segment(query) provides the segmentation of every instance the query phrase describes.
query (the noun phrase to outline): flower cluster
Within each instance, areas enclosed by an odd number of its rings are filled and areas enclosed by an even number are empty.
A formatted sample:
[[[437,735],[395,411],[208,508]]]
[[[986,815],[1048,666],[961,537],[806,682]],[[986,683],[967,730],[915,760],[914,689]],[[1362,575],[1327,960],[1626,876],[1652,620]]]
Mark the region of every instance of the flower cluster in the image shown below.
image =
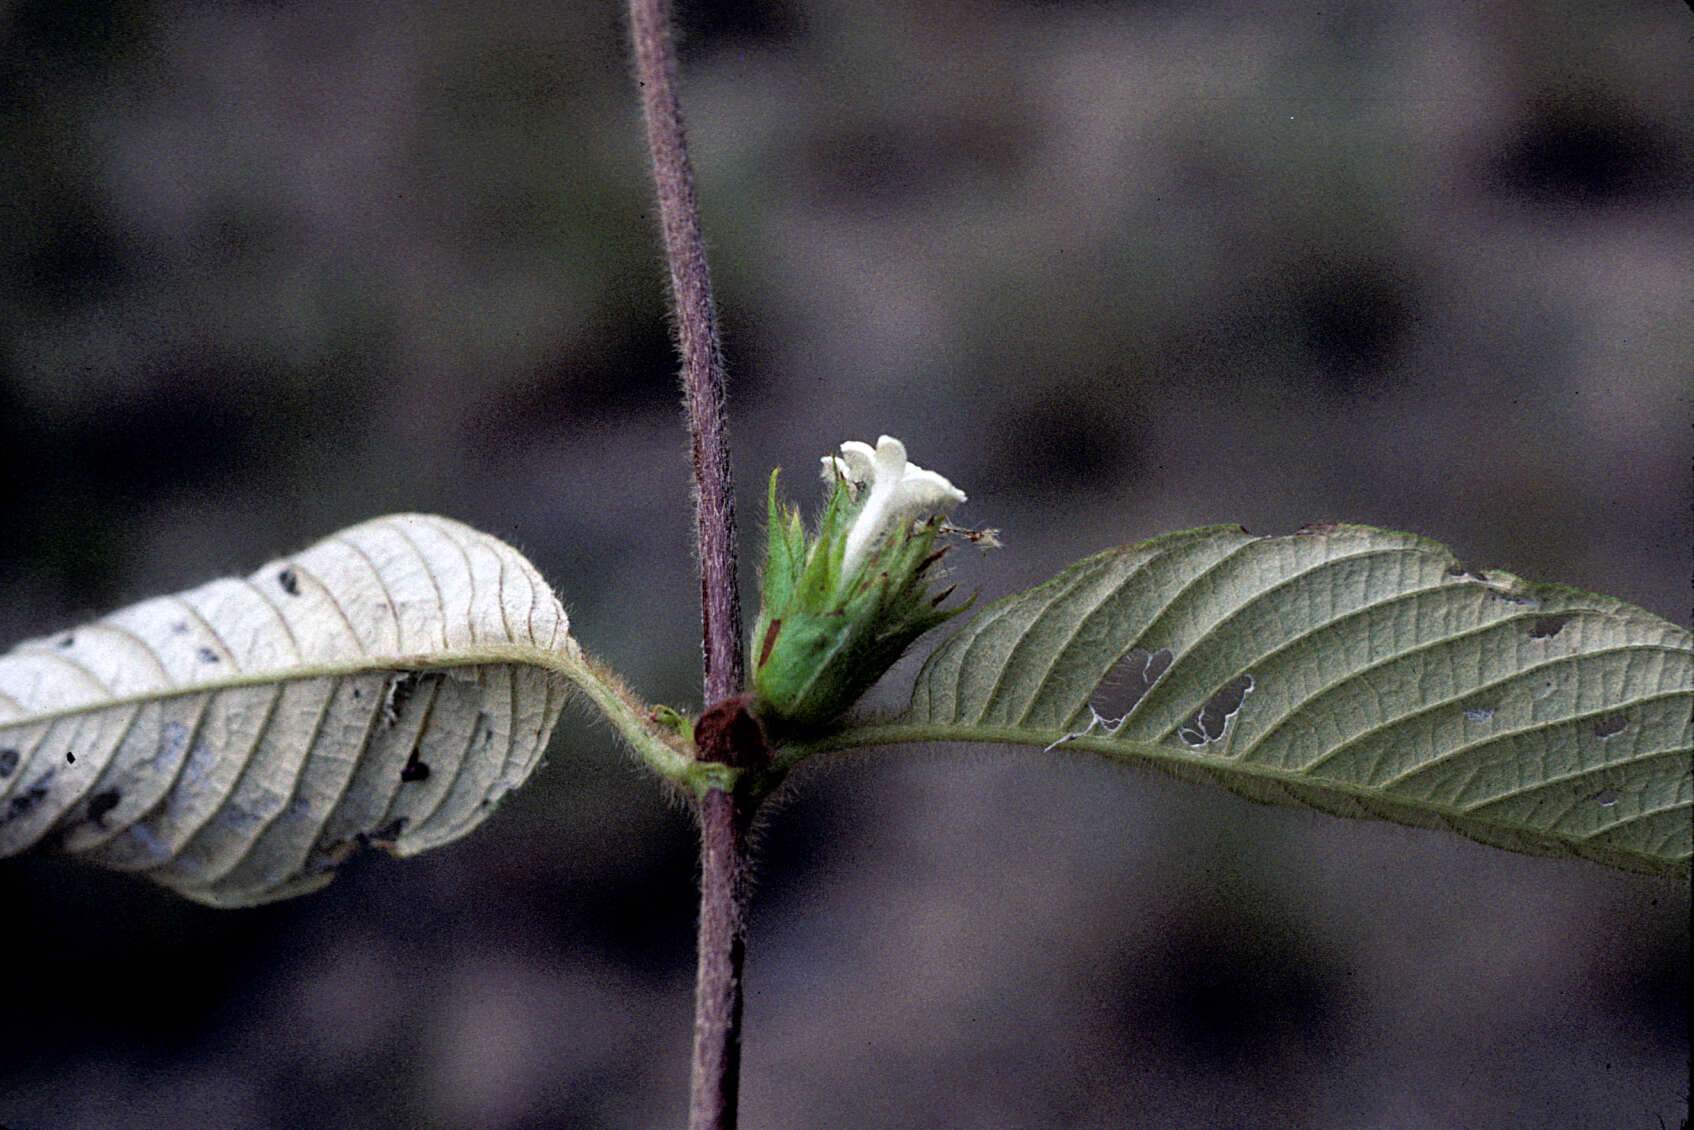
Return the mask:
[[[814,536],[807,538],[797,509],[782,505],[773,473],[769,496],[770,534],[763,576],[763,604],[755,635],[754,687],[762,720],[777,731],[814,729],[835,720],[922,634],[963,609],[939,609],[951,589],[932,595],[928,581],[944,550],[933,548],[941,517],[967,498],[943,476],[908,462],[902,442],[884,435],[874,448],[858,441],[841,444],[840,455],[823,456],[823,472],[832,494]]]

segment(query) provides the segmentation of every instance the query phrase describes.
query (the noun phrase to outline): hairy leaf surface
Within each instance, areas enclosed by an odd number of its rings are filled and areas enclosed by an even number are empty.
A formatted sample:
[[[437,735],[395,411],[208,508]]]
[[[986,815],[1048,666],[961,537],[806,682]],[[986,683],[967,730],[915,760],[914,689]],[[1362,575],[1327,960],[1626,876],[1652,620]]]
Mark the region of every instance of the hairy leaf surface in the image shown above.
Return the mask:
[[[1443,546],[1415,536],[1362,527],[1323,526],[1280,537],[1254,537],[1235,527],[1195,530],[1100,554],[984,611],[938,648],[919,673],[908,710],[885,725],[853,729],[826,744],[840,746],[926,738],[1074,746],[1221,785],[1247,797],[1454,831],[1514,851],[1582,856],[1633,871],[1687,874],[1691,849],[1691,757],[1694,753],[1694,645],[1687,630],[1618,600],[1463,567]]]
[[[0,857],[43,846],[149,876],[197,900],[218,905],[252,904],[317,889],[356,845],[373,842],[403,856],[455,839],[479,824],[503,794],[526,779],[544,750],[570,685],[551,658],[578,655],[564,610],[535,569],[509,545],[449,519],[408,513],[362,523],[241,579],[222,579],[183,593],[144,601],[80,628],[24,643],[0,659]]]

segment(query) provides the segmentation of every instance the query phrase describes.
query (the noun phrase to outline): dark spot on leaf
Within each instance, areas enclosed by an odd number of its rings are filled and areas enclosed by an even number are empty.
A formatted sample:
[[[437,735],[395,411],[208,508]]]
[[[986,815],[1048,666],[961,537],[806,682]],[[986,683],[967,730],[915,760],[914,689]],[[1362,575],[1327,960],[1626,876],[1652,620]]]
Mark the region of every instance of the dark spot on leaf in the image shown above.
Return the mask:
[[[87,802],[87,812],[89,820],[103,827],[103,818],[118,806],[121,800],[121,792],[116,789],[106,789],[92,795]]]
[[[76,759],[74,751],[67,750],[65,755],[67,764],[75,764]]]
[[[1178,729],[1178,735],[1183,742],[1192,747],[1200,747],[1222,739],[1226,731],[1228,722],[1241,708],[1245,698],[1254,688],[1254,678],[1249,674],[1243,674],[1232,679],[1219,688],[1196,713]]]
[[[220,658],[216,652],[209,647],[203,646],[197,649],[196,655],[200,662],[212,664],[220,662]]]
[[[32,786],[24,792],[12,798],[9,803],[6,819],[10,820],[25,815],[48,795],[48,785],[53,775],[52,770],[45,774]]]
[[[1542,616],[1530,627],[1529,636],[1533,639],[1541,639],[1555,637],[1573,617],[1568,614]]]
[[[1626,728],[1628,720],[1626,715],[1620,713],[1603,717],[1595,721],[1593,729],[1594,736],[1602,739],[1611,737]]]
[[[1464,713],[1467,720],[1476,723],[1486,722],[1493,717],[1496,709],[1492,706],[1484,706],[1466,709]]]
[[[189,631],[189,627],[186,621],[178,621],[172,624],[171,630],[173,634],[187,634]]]
[[[295,596],[299,595],[299,584],[297,574],[293,568],[285,567],[277,574],[277,580],[280,586],[288,595]]]
[[[773,650],[781,629],[782,623],[781,618],[773,618],[768,627],[761,645],[757,666],[762,667],[768,660]]]
[[[429,765],[419,758],[418,752],[414,749],[400,772],[400,781],[405,782],[420,782],[428,779],[431,772]]]
[[[9,777],[15,769],[20,759],[19,751],[12,748],[0,749],[0,778]]]
[[[363,694],[362,688],[358,686],[354,686],[352,690],[352,697],[355,701],[362,700]]]
[[[65,634],[57,643],[58,648],[65,649],[74,646],[75,640],[74,634]]]

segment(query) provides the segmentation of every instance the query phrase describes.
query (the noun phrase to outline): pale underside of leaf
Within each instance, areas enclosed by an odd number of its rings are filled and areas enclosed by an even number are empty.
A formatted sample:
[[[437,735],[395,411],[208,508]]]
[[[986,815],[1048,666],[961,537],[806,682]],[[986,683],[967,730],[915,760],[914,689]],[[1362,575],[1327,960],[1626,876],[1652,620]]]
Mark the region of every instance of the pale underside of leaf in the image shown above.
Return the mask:
[[[223,579],[180,594],[148,600],[71,631],[24,643],[0,659],[0,857],[44,846],[154,878],[197,900],[224,906],[258,903],[318,888],[356,845],[373,842],[404,856],[454,839],[478,825],[504,793],[523,782],[540,759],[570,687],[559,661],[580,659],[563,608],[533,566],[508,545],[447,518],[394,515],[357,525],[242,579]]]
[[[1464,568],[1443,546],[1415,536],[1361,527],[1326,526],[1283,537],[1255,537],[1235,527],[1196,530],[1097,555],[1043,585],[987,608],[934,652],[917,677],[908,711],[884,724],[857,727],[817,744],[829,748],[905,740],[976,740],[1077,748],[1211,782],[1254,799],[1448,829],[1496,846],[1538,854],[1573,855],[1647,873],[1687,874],[1693,842],[1690,762],[1694,752],[1694,645],[1687,630],[1615,599]]]

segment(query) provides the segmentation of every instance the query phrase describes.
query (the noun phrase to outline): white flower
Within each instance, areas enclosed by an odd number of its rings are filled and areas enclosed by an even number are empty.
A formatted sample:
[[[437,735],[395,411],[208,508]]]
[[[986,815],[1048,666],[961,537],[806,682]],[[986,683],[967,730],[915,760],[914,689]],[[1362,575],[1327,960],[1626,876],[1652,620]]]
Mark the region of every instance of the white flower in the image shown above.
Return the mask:
[[[863,442],[851,441],[841,444],[841,455],[822,457],[825,480],[844,479],[855,499],[869,487],[847,536],[842,566],[842,577],[853,577],[865,558],[897,524],[920,522],[941,514],[966,501],[966,495],[941,475],[908,462],[904,445],[898,439],[883,435],[874,449]]]

